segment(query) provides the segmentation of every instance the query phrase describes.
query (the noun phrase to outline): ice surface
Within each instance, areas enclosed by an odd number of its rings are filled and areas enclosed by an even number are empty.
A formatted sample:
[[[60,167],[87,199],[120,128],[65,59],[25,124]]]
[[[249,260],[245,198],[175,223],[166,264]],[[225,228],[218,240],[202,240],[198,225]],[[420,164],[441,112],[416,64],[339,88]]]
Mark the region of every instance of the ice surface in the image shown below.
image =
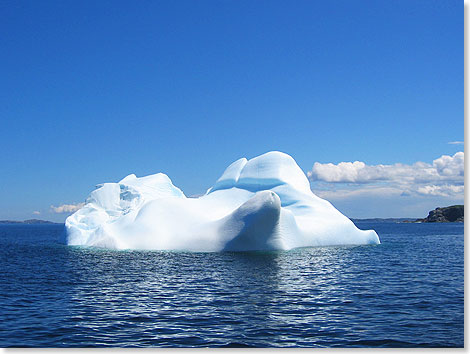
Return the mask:
[[[349,219],[332,206],[329,202],[318,197],[311,192],[308,179],[292,157],[284,153],[273,151],[249,160],[242,158],[231,164],[208,192],[199,198],[187,198],[181,190],[174,186],[167,175],[160,173],[140,178],[132,174],[117,183],[104,183],[90,194],[84,207],[68,217],[66,223],[66,244],[121,249],[208,251],[287,250],[294,248],[313,246],[375,244],[380,243],[376,232],[359,230]]]

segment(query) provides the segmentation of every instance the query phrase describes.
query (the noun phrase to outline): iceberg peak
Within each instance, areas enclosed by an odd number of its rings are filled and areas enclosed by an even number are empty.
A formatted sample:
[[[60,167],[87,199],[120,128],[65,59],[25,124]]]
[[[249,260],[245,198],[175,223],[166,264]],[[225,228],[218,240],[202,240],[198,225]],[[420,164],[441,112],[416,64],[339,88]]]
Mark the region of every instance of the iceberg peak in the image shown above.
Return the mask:
[[[211,192],[216,190],[232,188],[234,187],[253,191],[263,189],[271,189],[277,186],[287,184],[292,188],[296,189],[305,193],[310,191],[310,184],[304,173],[290,155],[277,151],[272,151],[248,160],[245,158],[240,159],[230,165],[219,179],[211,190]]]

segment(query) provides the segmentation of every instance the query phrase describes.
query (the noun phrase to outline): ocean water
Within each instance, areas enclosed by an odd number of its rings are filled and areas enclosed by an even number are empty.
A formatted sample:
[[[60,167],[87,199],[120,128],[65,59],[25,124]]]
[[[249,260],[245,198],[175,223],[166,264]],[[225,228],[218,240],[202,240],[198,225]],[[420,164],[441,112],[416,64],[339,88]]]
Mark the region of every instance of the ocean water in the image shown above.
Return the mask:
[[[374,246],[305,248],[285,252],[201,253],[116,251],[70,247],[59,243],[63,225],[0,225],[0,347],[317,347],[464,347],[464,226],[458,223],[443,224],[356,223],[360,228],[377,230],[383,244]]]

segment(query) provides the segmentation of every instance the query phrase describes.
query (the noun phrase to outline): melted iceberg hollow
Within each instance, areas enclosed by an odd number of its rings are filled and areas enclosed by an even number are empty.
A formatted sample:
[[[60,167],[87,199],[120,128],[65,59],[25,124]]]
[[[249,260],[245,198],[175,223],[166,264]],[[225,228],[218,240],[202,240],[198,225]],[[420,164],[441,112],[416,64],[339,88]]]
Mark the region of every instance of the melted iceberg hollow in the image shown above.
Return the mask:
[[[90,194],[84,207],[68,217],[66,223],[66,244],[121,249],[208,251],[289,250],[293,248],[313,246],[380,244],[376,231],[361,231],[349,219],[332,206],[329,202],[318,197],[311,192],[308,179],[292,157],[284,153],[273,151],[249,160],[242,158],[231,164],[206,194],[198,198],[187,198],[181,190],[174,186],[167,175],[160,173],[140,178],[131,174],[117,183],[104,183]]]

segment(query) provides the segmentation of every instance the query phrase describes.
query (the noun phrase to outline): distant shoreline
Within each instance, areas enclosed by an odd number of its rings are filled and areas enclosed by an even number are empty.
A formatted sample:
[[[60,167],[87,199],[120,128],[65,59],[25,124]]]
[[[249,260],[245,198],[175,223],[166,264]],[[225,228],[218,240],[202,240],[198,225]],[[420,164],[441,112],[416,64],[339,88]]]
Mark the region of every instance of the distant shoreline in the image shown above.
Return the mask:
[[[434,221],[436,222],[423,221],[423,219],[409,218],[365,218],[363,219],[351,218],[349,219],[355,223],[358,222],[367,222],[388,223],[386,222],[395,223],[464,223],[464,221]]]
[[[402,223],[415,222],[416,218],[350,218],[351,221],[356,222],[391,222]]]
[[[27,225],[36,224],[64,224],[63,222],[61,223],[54,222],[45,220],[37,219],[30,219],[22,221],[14,220],[0,220],[0,224],[29,224]]]
[[[409,223],[446,223],[453,222],[464,223],[464,205],[453,205],[446,207],[439,207],[435,209],[430,211],[427,217],[418,219],[414,218],[374,218],[360,219],[350,218],[354,222],[386,222]]]

